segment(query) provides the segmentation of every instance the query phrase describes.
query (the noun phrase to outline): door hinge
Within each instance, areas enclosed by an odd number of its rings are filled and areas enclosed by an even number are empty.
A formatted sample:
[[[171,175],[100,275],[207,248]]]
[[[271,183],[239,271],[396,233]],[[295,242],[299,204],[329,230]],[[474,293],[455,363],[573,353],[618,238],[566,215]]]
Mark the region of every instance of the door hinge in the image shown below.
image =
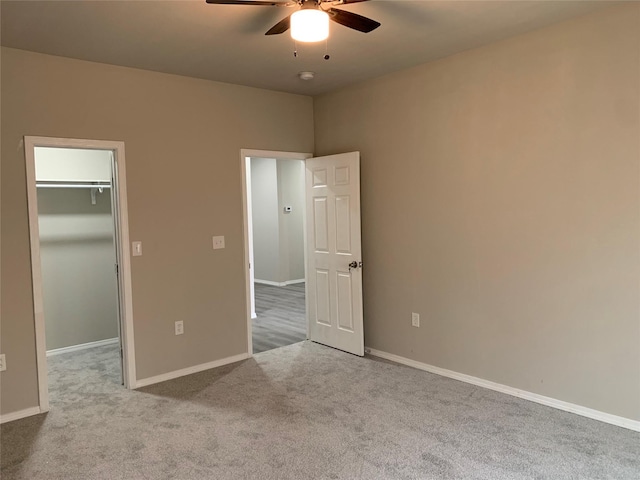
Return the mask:
[[[120,274],[119,273],[119,266],[118,264],[114,264],[115,272],[116,275]]]

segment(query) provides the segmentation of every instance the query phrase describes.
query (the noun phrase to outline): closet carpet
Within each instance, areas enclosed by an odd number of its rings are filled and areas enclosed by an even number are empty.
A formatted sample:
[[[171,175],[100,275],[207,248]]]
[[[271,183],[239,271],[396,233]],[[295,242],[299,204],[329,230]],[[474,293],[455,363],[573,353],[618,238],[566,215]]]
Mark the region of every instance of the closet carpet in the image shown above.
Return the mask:
[[[52,407],[50,413],[15,421],[1,426],[2,480],[107,479],[193,480],[288,479],[640,479],[640,434],[481,388],[392,363],[355,356],[306,341],[259,354],[248,360],[129,392],[119,385],[117,351],[111,347],[51,357]]]
[[[255,283],[255,302],[257,318],[253,319],[252,324],[253,354],[288,345],[305,340],[307,332],[305,310],[305,284],[301,283],[279,287]]]

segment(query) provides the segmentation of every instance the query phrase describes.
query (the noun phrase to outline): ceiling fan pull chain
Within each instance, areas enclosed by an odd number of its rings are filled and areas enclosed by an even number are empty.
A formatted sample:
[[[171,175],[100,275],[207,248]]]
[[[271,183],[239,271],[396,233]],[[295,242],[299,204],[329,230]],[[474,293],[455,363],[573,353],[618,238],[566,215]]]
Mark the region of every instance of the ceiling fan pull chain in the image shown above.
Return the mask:
[[[298,55],[297,48],[297,42],[294,38],[294,52],[293,54],[296,59]]]
[[[324,58],[325,60],[329,60],[330,59],[330,55],[328,53],[328,37],[325,41],[325,53]]]

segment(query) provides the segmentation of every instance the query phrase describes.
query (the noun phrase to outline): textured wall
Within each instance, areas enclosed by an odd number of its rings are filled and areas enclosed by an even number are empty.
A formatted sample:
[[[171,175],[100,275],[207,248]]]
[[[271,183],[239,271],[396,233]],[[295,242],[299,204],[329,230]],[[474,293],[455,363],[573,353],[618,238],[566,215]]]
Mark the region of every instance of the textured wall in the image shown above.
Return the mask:
[[[639,208],[640,4],[614,8],[360,84],[314,99],[316,155],[360,150],[362,155],[362,201],[364,273],[365,339],[367,346],[430,364],[640,421]],[[411,311],[421,313],[421,328],[410,327]]]
[[[130,239],[143,241],[144,256],[132,258],[133,304],[137,378],[141,379],[246,352],[247,345],[242,223],[241,148],[287,151],[311,151],[313,147],[312,98],[56,57],[3,48],[1,52],[1,196],[1,275],[2,352],[6,354],[9,368],[0,377],[2,384],[0,403],[3,414],[38,405],[24,156],[20,141],[26,135],[114,140],[125,141],[126,155]],[[226,249],[212,251],[211,236],[226,235]],[[184,320],[185,335],[174,336],[174,321]]]

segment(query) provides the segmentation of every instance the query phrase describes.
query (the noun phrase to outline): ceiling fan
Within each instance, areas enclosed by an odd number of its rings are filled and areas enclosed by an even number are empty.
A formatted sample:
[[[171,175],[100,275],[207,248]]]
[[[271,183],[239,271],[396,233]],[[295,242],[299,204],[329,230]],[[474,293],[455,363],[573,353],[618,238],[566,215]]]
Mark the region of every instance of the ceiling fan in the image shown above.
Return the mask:
[[[365,33],[369,33],[380,26],[379,22],[351,12],[337,9],[332,7],[339,5],[363,2],[369,0],[288,0],[280,1],[250,0],[205,0],[209,4],[244,5],[260,6],[299,7],[296,11],[283,19],[266,32],[265,35],[276,35],[284,33],[291,28],[292,37],[298,41],[307,42],[321,41],[327,38],[329,20],[352,29]]]

